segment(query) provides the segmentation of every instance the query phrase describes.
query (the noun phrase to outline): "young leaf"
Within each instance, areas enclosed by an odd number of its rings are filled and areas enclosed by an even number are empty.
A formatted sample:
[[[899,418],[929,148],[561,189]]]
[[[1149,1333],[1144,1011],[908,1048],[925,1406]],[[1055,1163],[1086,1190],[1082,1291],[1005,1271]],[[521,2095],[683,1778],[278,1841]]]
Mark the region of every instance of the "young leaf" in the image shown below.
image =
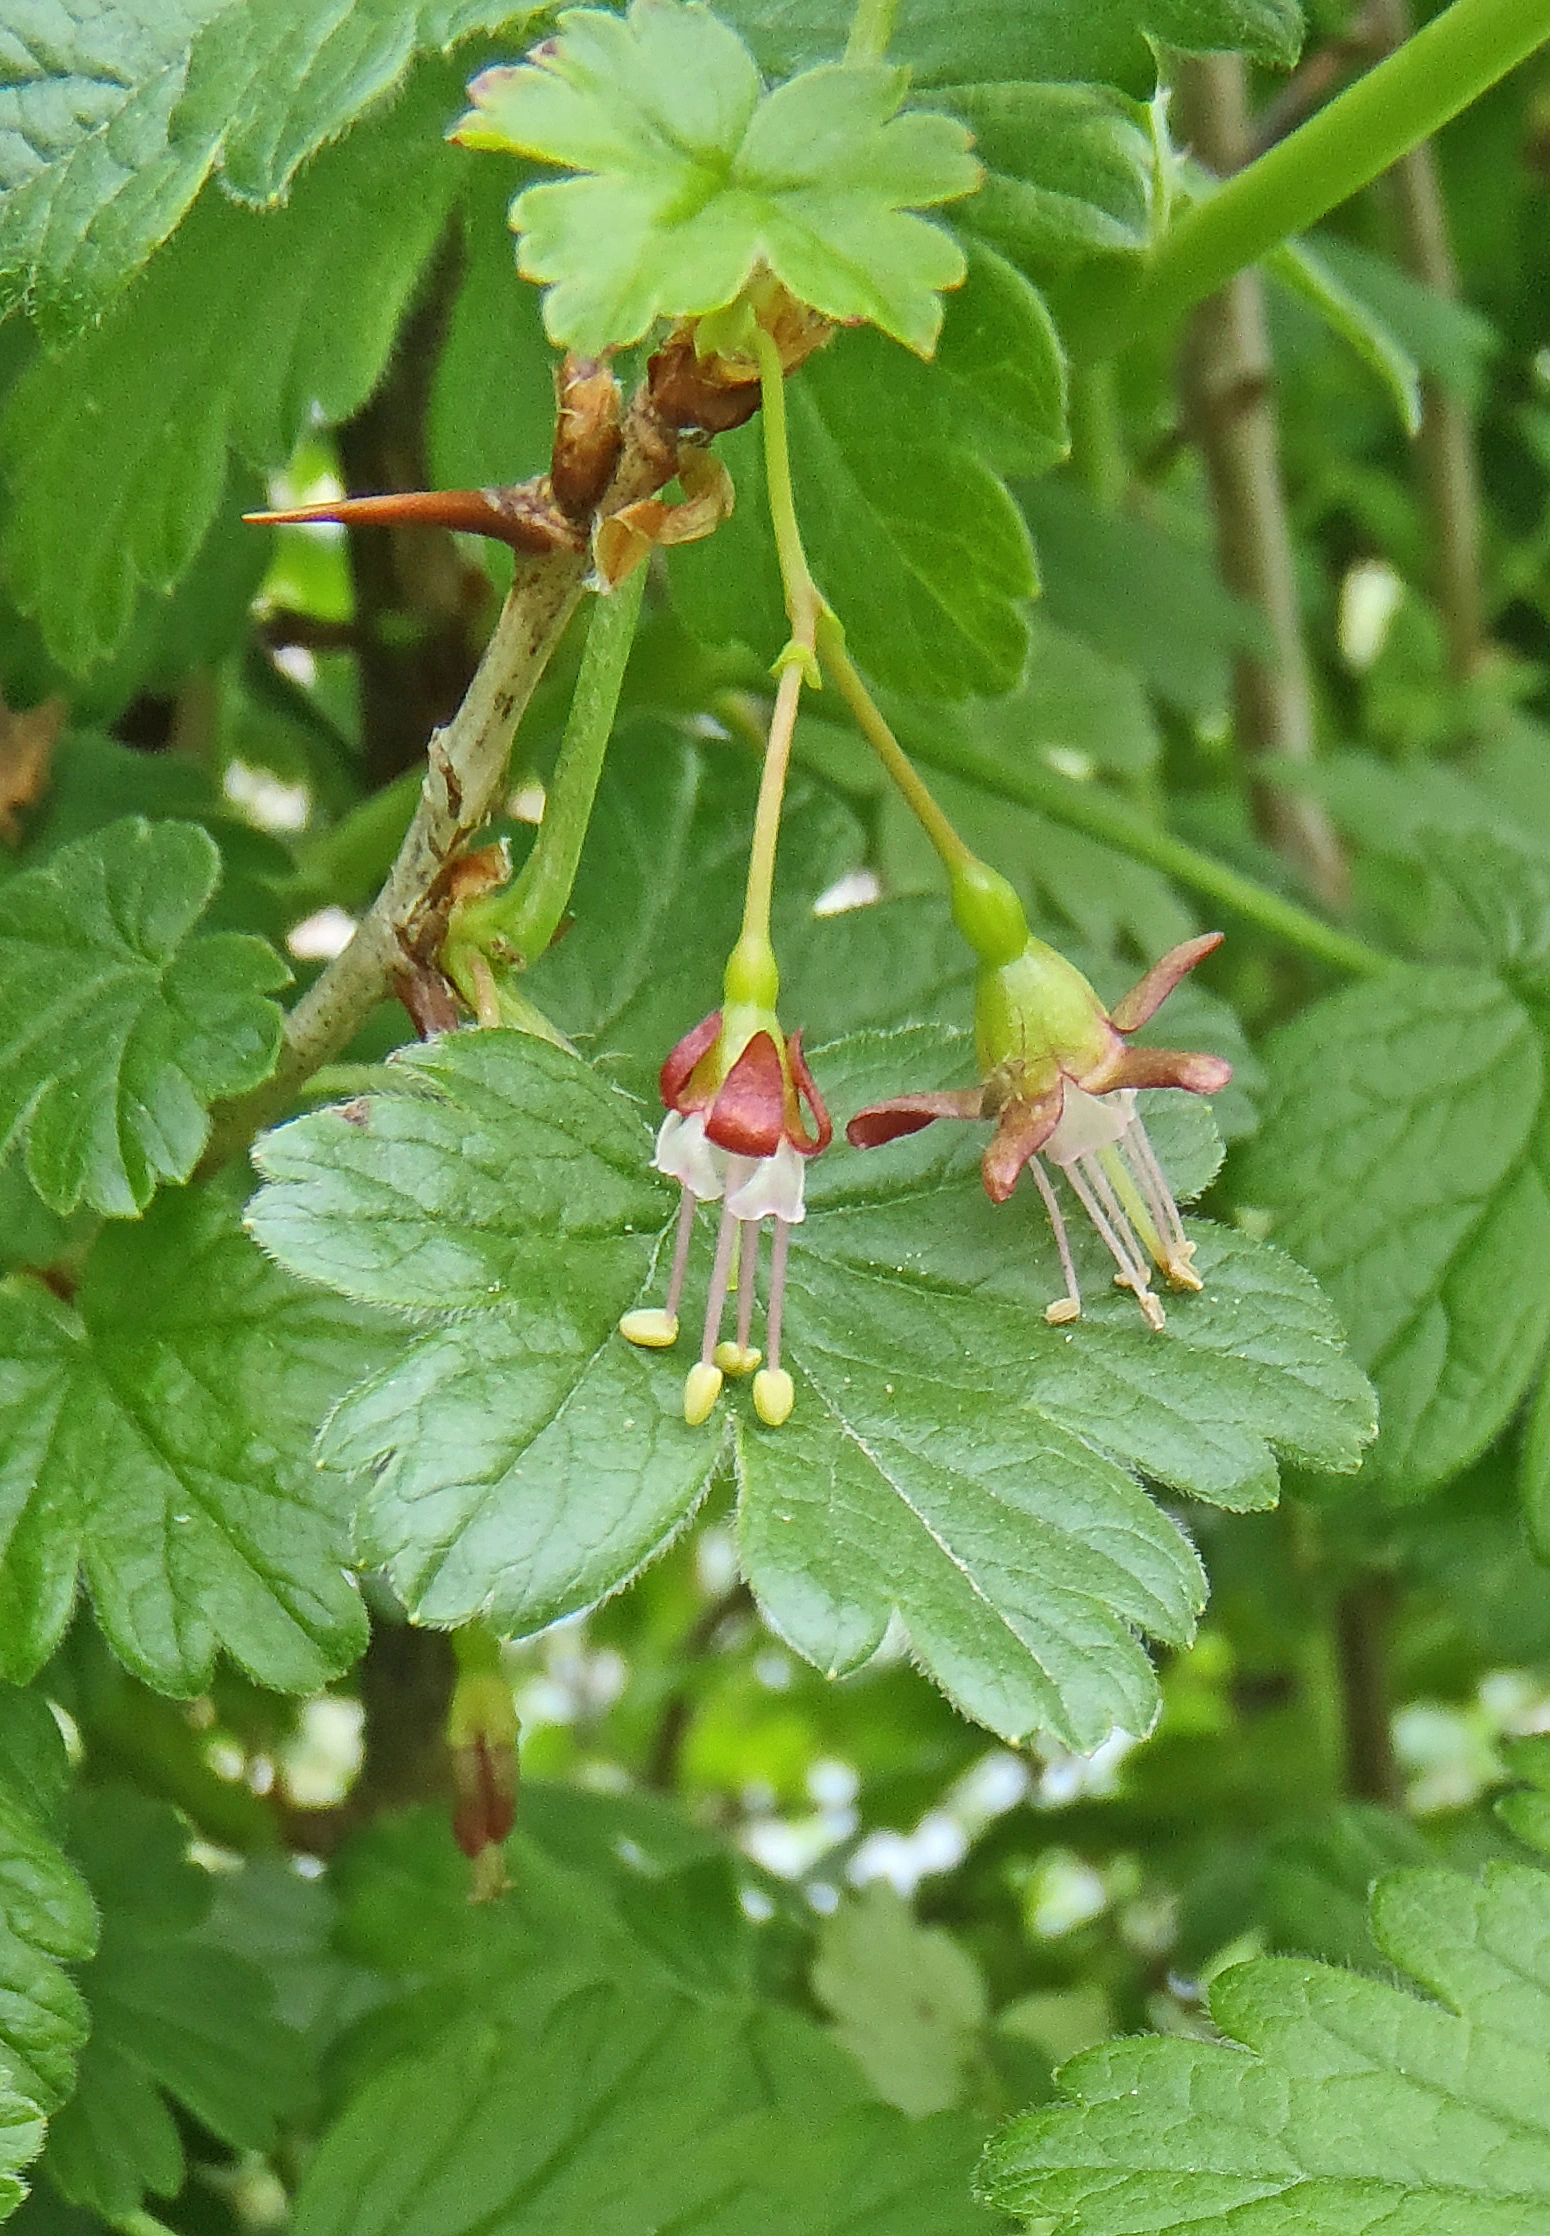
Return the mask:
[[[149,0],[137,6],[61,13],[46,0],[12,0],[6,31],[26,65],[9,69],[0,97],[0,310],[26,297],[58,332],[83,326],[102,312],[180,221],[214,167],[236,198],[261,205],[282,199],[299,165],[399,82],[414,56],[531,16],[507,0],[353,0],[322,10],[307,0]]]
[[[161,1690],[190,1695],[207,1683],[218,1648],[273,1688],[311,1691],[350,1663],[363,1645],[366,1627],[356,1591],[344,1574],[344,1507],[310,1456],[316,1425],[336,1396],[382,1355],[366,1317],[292,1284],[250,1247],[224,1191],[163,1197],[143,1226],[108,1228],[91,1254],[73,1309],[30,1281],[0,1291],[0,1672],[26,1679],[59,1644],[83,1568],[105,1636],[127,1667]]]
[[[1254,2229],[1258,2236],[1349,2236],[1446,2230],[1449,2236],[1540,2236],[1550,2218],[1550,1874],[1514,1864],[1491,1864],[1480,1883],[1443,1871],[1408,1871],[1380,1880],[1371,1900],[1372,1938],[1414,1990],[1295,1958],[1255,1960],[1218,1975],[1209,2006],[1224,2043],[1152,2038],[1110,2043],[1071,2060],[1057,2078],[1067,2102],[1025,2114],[992,2143],[980,2172],[984,2194],[1008,2213],[1044,2221],[1054,2236],[1116,2232]]]
[[[337,421],[358,408],[380,377],[412,288],[447,219],[461,175],[460,159],[440,138],[458,83],[449,71],[426,69],[390,116],[371,120],[308,168],[284,209],[265,214],[236,209],[212,189],[142,279],[61,357],[39,359],[13,387],[0,426],[0,464],[14,490],[3,551],[17,604],[38,616],[50,649],[66,669],[76,673],[121,643],[132,618],[137,582],[167,589],[188,569],[227,486],[229,448],[263,471],[283,464],[314,407]]]
[[[1198,1230],[1206,1294],[1176,1308],[1166,1340],[1152,1337],[1088,1262],[1089,1319],[1075,1332],[1046,1327],[1041,1307],[1060,1287],[1042,1217],[1025,1202],[996,1215],[978,1190],[975,1143],[927,1138],[866,1162],[839,1149],[813,1175],[786,1311],[799,1408],[778,1434],[748,1431],[730,1404],[722,1416],[740,1482],[743,1566],[776,1630],[829,1674],[855,1669],[874,1652],[897,1611],[921,1660],[965,1712],[1011,1738],[1046,1729],[1079,1748],[1151,1723],[1156,1683],[1136,1630],[1183,1642],[1204,1595],[1198,1563],[1179,1529],[1148,1500],[1131,1471],[1236,1509],[1274,1501],[1273,1445],[1325,1467],[1353,1467],[1371,1423],[1366,1385],[1339,1353],[1326,1307],[1304,1274],[1277,1254],[1215,1229]],[[288,1268],[370,1302],[443,1316],[404,1356],[340,1406],[322,1448],[335,1467],[376,1469],[361,1523],[362,1557],[384,1563],[420,1618],[449,1625],[481,1611],[506,1630],[531,1631],[619,1586],[682,1522],[725,1457],[720,1437],[683,1427],[680,1361],[631,1349],[611,1333],[621,1311],[651,1289],[652,1234],[666,1229],[673,1206],[646,1168],[650,1139],[638,1113],[571,1057],[520,1035],[482,1031],[409,1052],[364,1102],[297,1121],[266,1139],[253,1230]],[[927,1030],[830,1049],[819,1072],[840,1116],[903,1079],[956,1077],[963,1047]],[[1199,1142],[1173,1163],[1186,1192],[1213,1169]]]
[[[59,1846],[57,1819],[67,1772],[63,1741],[44,1698],[6,1685],[0,1688],[0,2071],[44,2113],[55,2109],[73,2085],[76,2055],[87,2032],[86,2006],[63,1966],[90,1957],[97,1941],[97,1916],[89,1890]]]
[[[273,2016],[269,1986],[257,1967],[199,1938],[214,1893],[210,1876],[186,1861],[187,1830],[170,1809],[128,1788],[84,1792],[74,1805],[72,1842],[101,1909],[102,1929],[99,1951],[82,1979],[92,2022],[75,2093],[52,2120],[43,2170],[66,2200],[115,2221],[140,2210],[147,2190],[170,2197],[183,2185],[185,2155],[171,2107],[175,2103],[230,2147],[262,2151],[274,2141],[276,2116],[297,2098],[305,2079],[303,2039]]]
[[[634,0],[624,20],[591,8],[568,11],[559,35],[518,66],[488,70],[471,87],[475,106],[457,130],[465,144],[539,159],[582,175],[526,188],[511,208],[524,276],[545,284],[545,325],[554,342],[592,356],[640,340],[656,318],[700,315],[729,305],[759,269],[767,268],[801,301],[833,320],[868,320],[925,356],[933,349],[941,321],[940,291],[962,281],[963,257],[951,235],[913,212],[972,193],[980,178],[963,127],[946,117],[900,112],[908,75],[879,65],[816,68],[766,94],[743,40],[695,0]]]
[[[1517,1406],[1550,1336],[1550,1141],[1544,1114],[1545,1043],[1536,1021],[1500,980],[1482,972],[1438,967],[1401,970],[1318,1003],[1272,1037],[1265,1050],[1271,1085],[1263,1125],[1238,1178],[1244,1199],[1274,1211],[1278,1238],[1327,1284],[1357,1357],[1375,1376],[1383,1425],[1375,1463],[1393,1484],[1417,1494],[1447,1479],[1485,1448]]]
[[[28,1177],[46,1203],[64,1213],[83,1201],[113,1216],[141,1211],[162,1179],[186,1180],[205,1144],[210,1103],[255,1086],[273,1067],[281,1016],[268,994],[289,980],[287,966],[264,942],[244,935],[194,932],[215,888],[220,858],[213,840],[197,825],[133,818],[61,849],[44,865],[0,884],[0,1152],[24,1141]]]

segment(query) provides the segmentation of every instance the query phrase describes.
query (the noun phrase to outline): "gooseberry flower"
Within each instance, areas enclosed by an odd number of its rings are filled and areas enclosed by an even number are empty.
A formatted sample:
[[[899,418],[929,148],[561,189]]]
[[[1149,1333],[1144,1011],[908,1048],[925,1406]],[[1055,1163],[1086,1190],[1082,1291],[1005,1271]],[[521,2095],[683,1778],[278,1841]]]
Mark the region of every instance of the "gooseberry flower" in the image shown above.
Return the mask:
[[[684,1411],[691,1426],[708,1419],[727,1377],[755,1373],[754,1404],[761,1420],[773,1428],[788,1419],[794,1400],[793,1380],[780,1364],[783,1301],[791,1229],[804,1219],[804,1165],[833,1138],[829,1115],[801,1050],[801,1033],[784,1036],[773,1005],[778,984],[773,959],[763,942],[740,942],[727,965],[724,1006],[703,1019],[673,1049],[660,1070],[660,1092],[665,1109],[652,1164],[680,1184],[680,1208],[665,1308],[626,1312],[619,1326],[628,1340],[646,1348],[668,1348],[678,1339],[679,1312],[698,1203],[722,1204],[698,1364],[686,1377]],[[774,1225],[765,1327],[766,1364],[751,1342],[761,1229],[767,1217]],[[726,1304],[735,1282],[738,1303],[736,1341],[720,1340]]]
[[[1067,1290],[1045,1312],[1050,1324],[1065,1324],[1081,1316],[1080,1294],[1060,1202],[1045,1164],[1059,1171],[1116,1262],[1116,1282],[1132,1291],[1149,1327],[1165,1325],[1163,1306],[1150,1287],[1149,1258],[1177,1291],[1202,1288],[1178,1209],[1136,1108],[1136,1089],[1174,1087],[1202,1095],[1218,1091],[1231,1077],[1231,1066],[1215,1055],[1129,1046],[1129,1036],[1146,1023],[1186,974],[1221,942],[1221,933],[1206,934],[1172,949],[1109,1011],[1076,966],[1029,934],[1016,896],[995,873],[976,863],[955,878],[955,914],[983,958],[975,1001],[981,1086],[970,1090],[920,1093],[869,1106],[849,1122],[846,1136],[855,1147],[873,1149],[944,1118],[993,1120],[995,1130],[981,1160],[985,1192],[998,1204],[1008,1199],[1025,1167],[1033,1174],[1051,1223]]]

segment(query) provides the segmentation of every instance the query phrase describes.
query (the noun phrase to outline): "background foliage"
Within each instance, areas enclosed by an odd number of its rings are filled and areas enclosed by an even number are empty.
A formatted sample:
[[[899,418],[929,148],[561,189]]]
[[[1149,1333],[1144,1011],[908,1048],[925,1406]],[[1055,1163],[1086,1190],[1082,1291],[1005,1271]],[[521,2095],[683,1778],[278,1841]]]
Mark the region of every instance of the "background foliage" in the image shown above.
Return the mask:
[[[0,2206],[25,2234],[451,2236],[462,2230],[954,2236],[959,2229],[1550,2232],[1550,1135],[1544,1110],[1550,1006],[1550,68],[1531,59],[1214,309],[1149,323],[1145,293],[1188,204],[1405,35],[1395,0],[902,0],[884,63],[839,71],[851,10],[826,0],[729,0],[703,78],[611,24],[583,123],[618,135],[581,182],[535,167],[591,159],[575,113],[502,92],[524,160],[447,141],[472,77],[556,28],[503,0],[121,0],[75,10],[6,0],[0,17],[0,1285]],[[426,739],[463,698],[512,570],[504,550],[444,531],[245,526],[242,511],[371,490],[515,484],[549,460],[554,339],[635,344],[655,317],[724,300],[777,232],[788,284],[836,316],[862,315],[788,381],[796,502],[813,566],[885,711],[962,831],[1111,1000],[1166,946],[1220,923],[1228,943],[1168,1005],[1162,1037],[1233,1061],[1214,1106],[1147,1112],[1208,1278],[1153,1338],[1078,1237],[1089,1311],[1077,1335],[1043,1321],[1060,1274],[1029,1189],[993,1211],[960,1128],[814,1166],[788,1307],[798,1411],[773,1435],[733,1404],[689,1430],[673,1363],[612,1338],[621,1311],[659,1295],[672,1195],[648,1164],[661,1056],[713,1003],[738,914],[782,602],[758,420],[719,439],[737,509],[653,570],[563,937],[522,982],[567,1044],[502,1027],[426,1039],[384,999],[247,1155],[240,1100],[274,1077],[284,1021],[386,878],[418,798]],[[801,1028],[838,1119],[891,1092],[970,1079],[972,972],[928,849],[829,691],[804,703],[775,894],[784,1019]],[[510,1893],[473,1907],[447,1812],[454,1629],[493,1628],[524,1730]],[[552,779],[585,625],[568,632],[523,723],[491,832],[524,859]],[[705,116],[666,159],[638,112],[693,80]],[[708,163],[739,222],[695,235],[682,213]]]

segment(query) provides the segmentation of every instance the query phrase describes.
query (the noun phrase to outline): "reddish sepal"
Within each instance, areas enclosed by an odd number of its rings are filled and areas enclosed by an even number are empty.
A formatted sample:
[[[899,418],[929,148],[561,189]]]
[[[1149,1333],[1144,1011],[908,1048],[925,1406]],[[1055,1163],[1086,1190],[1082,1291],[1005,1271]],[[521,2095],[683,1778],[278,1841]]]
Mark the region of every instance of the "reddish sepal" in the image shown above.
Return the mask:
[[[766,1030],[753,1035],[733,1065],[709,1109],[705,1123],[706,1140],[733,1154],[758,1159],[773,1156],[785,1135],[785,1076],[776,1042]]]
[[[680,1112],[703,1106],[706,1098],[698,1098],[692,1104],[683,1099],[695,1067],[714,1044],[721,1030],[722,1017],[718,1009],[705,1018],[680,1040],[665,1060],[659,1073],[659,1090],[664,1107]]]
[[[813,1156],[826,1149],[832,1140],[833,1128],[829,1113],[802,1051],[801,1042],[802,1036],[800,1030],[788,1037],[786,1045],[788,1062],[798,1095],[807,1105],[816,1129],[814,1134],[792,1131],[786,1135],[792,1146],[803,1156]]]
[[[930,1092],[896,1098],[859,1111],[846,1126],[846,1139],[857,1148],[870,1149],[918,1132],[938,1119],[974,1119],[984,1115],[982,1089]]]

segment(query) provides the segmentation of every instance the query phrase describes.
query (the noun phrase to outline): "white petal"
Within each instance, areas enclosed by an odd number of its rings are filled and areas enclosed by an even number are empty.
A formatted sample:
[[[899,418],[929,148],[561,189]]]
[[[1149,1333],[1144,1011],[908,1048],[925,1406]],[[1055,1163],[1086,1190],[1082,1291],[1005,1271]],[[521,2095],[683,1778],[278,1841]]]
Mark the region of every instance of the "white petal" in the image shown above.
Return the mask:
[[[661,1123],[653,1162],[654,1168],[685,1185],[700,1202],[714,1202],[723,1197],[727,1155],[706,1140],[704,1119],[701,1113],[682,1114],[671,1110]]]
[[[733,1160],[734,1166],[744,1166],[743,1174],[729,1168],[727,1207],[738,1219],[753,1220],[772,1215],[795,1225],[805,1218],[803,1195],[805,1178],[804,1159],[783,1139],[772,1156],[749,1164],[746,1160]]]
[[[1134,1090],[1116,1090],[1101,1096],[1092,1095],[1067,1079],[1061,1118],[1041,1153],[1061,1167],[1119,1141],[1133,1121],[1136,1099]]]

